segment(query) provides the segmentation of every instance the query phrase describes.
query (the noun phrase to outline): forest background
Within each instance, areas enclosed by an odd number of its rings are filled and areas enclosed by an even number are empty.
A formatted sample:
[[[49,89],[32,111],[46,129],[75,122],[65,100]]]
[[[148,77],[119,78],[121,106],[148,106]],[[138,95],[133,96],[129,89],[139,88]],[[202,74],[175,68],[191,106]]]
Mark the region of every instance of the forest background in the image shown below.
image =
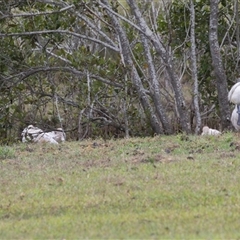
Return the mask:
[[[160,1],[140,0],[113,1],[103,0],[17,0],[0,0],[0,7],[0,93],[0,142],[5,143],[18,141],[22,130],[30,123],[47,131],[62,127],[70,140],[81,140],[87,138],[105,138],[139,136],[151,136],[157,134],[195,133],[199,134],[203,125],[223,130],[231,128],[230,118],[232,106],[228,103],[227,96],[228,90],[239,78],[239,0],[212,0],[208,2],[201,0],[182,1],[178,0],[164,0]]]

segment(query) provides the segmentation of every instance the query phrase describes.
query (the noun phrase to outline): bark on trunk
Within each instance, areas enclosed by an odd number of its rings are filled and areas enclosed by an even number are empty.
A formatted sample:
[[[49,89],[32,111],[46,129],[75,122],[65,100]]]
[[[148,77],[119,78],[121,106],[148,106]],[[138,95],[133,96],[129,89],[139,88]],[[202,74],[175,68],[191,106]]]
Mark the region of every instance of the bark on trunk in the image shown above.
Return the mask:
[[[175,72],[170,52],[166,50],[166,49],[162,43],[161,38],[161,36],[157,35],[153,32],[150,29],[142,16],[140,11],[136,4],[135,0],[127,0],[128,3],[137,20],[138,20],[138,24],[144,34],[152,43],[156,51],[162,59],[165,65],[167,73],[175,94],[175,98],[177,109],[179,116],[179,120],[182,128],[184,132],[189,133],[191,132],[190,121],[189,113],[187,109],[186,108],[185,102],[182,91],[180,82]]]
[[[115,16],[114,14],[107,10],[108,11],[108,15],[112,21],[112,23],[117,34],[118,34],[120,47],[122,54],[123,60],[127,70],[131,77],[133,83],[137,91],[140,101],[147,116],[151,117],[150,118],[151,125],[153,130],[156,134],[160,134],[164,132],[159,121],[150,103],[149,98],[147,95],[137,71],[132,60],[131,53],[128,40],[126,34],[123,29],[119,21]],[[109,7],[108,1],[106,0],[102,0],[103,3]]]
[[[216,79],[217,90],[218,94],[218,99],[220,111],[221,124],[223,129],[229,128],[230,124],[230,110],[228,101],[227,97],[228,95],[227,84],[227,80],[225,72],[223,67],[218,40],[218,6],[219,0],[211,0],[210,3],[210,13],[209,34],[209,39],[212,62]]]
[[[192,78],[194,83],[194,87],[193,92],[194,96],[193,97],[195,114],[196,122],[195,133],[198,134],[200,130],[201,124],[201,117],[199,107],[199,94],[198,85],[197,66],[196,50],[195,35],[195,10],[193,0],[190,1],[190,6],[191,24],[191,54],[192,70],[191,68],[192,74]]]
[[[154,104],[156,109],[156,112],[163,126],[164,130],[165,133],[170,134],[172,133],[172,129],[169,123],[169,121],[166,114],[161,102],[161,98],[160,89],[159,83],[157,78],[155,69],[150,51],[149,44],[148,40],[146,39],[145,35],[141,34],[141,39],[144,49],[145,57],[147,61],[149,74],[150,82],[150,90],[153,97]]]

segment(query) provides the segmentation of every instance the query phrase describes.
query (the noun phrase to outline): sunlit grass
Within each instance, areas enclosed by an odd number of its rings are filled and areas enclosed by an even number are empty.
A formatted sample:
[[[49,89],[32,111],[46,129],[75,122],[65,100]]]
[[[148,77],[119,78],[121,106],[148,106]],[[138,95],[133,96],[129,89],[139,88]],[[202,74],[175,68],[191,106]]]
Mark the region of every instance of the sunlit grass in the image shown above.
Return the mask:
[[[36,238],[45,239],[56,238],[61,239],[88,238],[112,239],[186,238],[195,238],[220,239],[239,238],[240,196],[240,142],[234,133],[227,133],[217,138],[196,136],[159,136],[152,138],[141,138],[105,141],[101,140],[77,142],[67,142],[59,146],[43,145],[29,145],[19,144],[10,148],[13,153],[0,161],[1,187],[0,195],[1,199],[0,208],[0,239],[29,239]]]

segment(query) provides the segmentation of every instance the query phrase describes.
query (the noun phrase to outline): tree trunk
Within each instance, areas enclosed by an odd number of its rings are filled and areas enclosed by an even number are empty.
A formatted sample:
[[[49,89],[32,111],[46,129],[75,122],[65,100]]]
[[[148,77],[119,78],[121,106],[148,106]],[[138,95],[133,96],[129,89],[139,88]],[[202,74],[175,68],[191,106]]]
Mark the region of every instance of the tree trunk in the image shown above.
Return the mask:
[[[236,0],[235,7],[236,23],[236,33],[237,49],[237,55],[236,66],[236,70],[238,73],[239,76],[240,72],[238,65],[239,67],[240,55],[240,38],[239,34],[240,36],[239,25],[239,5],[238,1],[240,0]]]
[[[148,65],[149,77],[151,82],[150,83],[150,90],[153,97],[154,104],[156,109],[156,112],[163,126],[164,130],[167,134],[171,134],[172,133],[172,129],[169,123],[169,121],[166,114],[161,102],[161,98],[160,89],[159,83],[157,78],[156,73],[151,54],[149,47],[149,43],[146,37],[141,32],[141,39],[144,49],[145,57]]]
[[[115,30],[118,35],[120,47],[120,50],[123,58],[123,62],[126,67],[127,72],[130,74],[133,83],[137,91],[141,104],[143,107],[144,111],[149,118],[150,118],[151,126],[153,130],[156,134],[160,134],[164,132],[159,121],[150,103],[148,95],[147,95],[137,71],[132,59],[128,40],[126,34],[118,20],[114,14],[107,10]],[[102,0],[103,3],[109,7],[108,1],[106,0]]]
[[[190,123],[190,119],[188,111],[186,108],[185,102],[182,91],[180,82],[175,72],[175,70],[173,64],[172,57],[170,53],[165,47],[162,43],[161,36],[151,31],[143,17],[135,1],[136,0],[127,0],[128,3],[130,7],[138,22],[138,25],[144,34],[152,43],[157,53],[162,58],[163,62],[165,65],[168,76],[174,91],[176,104],[179,117],[179,120],[183,131],[187,133],[191,133]]]
[[[211,0],[210,3],[210,13],[209,34],[209,38],[210,48],[215,77],[216,77],[216,82],[218,95],[218,99],[220,111],[220,115],[222,128],[223,129],[229,128],[230,124],[230,110],[228,101],[227,97],[228,95],[227,84],[227,80],[224,68],[223,67],[218,40],[218,6],[219,0]]]
[[[196,122],[195,133],[198,134],[200,130],[201,124],[201,117],[199,107],[199,94],[198,85],[197,66],[196,52],[195,33],[195,10],[193,0],[191,0],[190,2],[190,6],[191,24],[191,56],[192,70],[191,68],[193,83],[194,81],[194,87],[193,92],[194,96],[193,97],[195,114]]]

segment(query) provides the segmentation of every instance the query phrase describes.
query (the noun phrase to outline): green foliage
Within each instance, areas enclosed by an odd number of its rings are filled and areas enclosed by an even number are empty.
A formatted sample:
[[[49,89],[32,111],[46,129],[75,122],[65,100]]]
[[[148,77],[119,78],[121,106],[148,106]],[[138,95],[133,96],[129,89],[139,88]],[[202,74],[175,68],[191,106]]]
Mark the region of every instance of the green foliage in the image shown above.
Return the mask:
[[[64,127],[71,131],[69,135],[75,140],[78,136],[78,130],[81,126],[87,133],[87,137],[95,138],[99,136],[103,137],[103,129],[110,129],[108,137],[116,136],[120,128],[125,125],[125,114],[127,116],[130,133],[135,136],[148,136],[152,134],[148,112],[143,113],[139,104],[139,100],[131,80],[131,75],[127,75],[127,69],[123,65],[119,54],[89,40],[58,33],[30,35],[1,38],[0,45],[1,54],[0,59],[0,90],[1,94],[0,101],[1,114],[0,118],[1,134],[0,139],[4,142],[19,140],[21,130],[29,124],[36,124],[40,127],[51,128],[59,127],[59,114]],[[13,17],[0,20],[2,33],[17,33],[60,29],[74,32],[104,41],[103,37],[93,32],[79,16],[84,16],[101,30],[115,43],[117,38],[111,22],[105,10],[99,6],[98,2],[89,0],[79,1],[70,0],[52,4],[47,4],[34,1],[4,1],[1,10],[4,14],[14,14],[35,13],[57,11],[63,8],[66,3],[75,4],[74,8],[57,13],[27,17]],[[159,8],[160,13],[157,20],[158,30],[164,42],[172,48],[175,55],[174,59],[179,63],[183,60],[182,56],[189,51],[190,46],[189,37],[189,12],[188,3],[181,1],[172,1],[172,3],[164,9]],[[209,4],[202,1],[196,1],[196,29],[197,45],[199,56],[199,68],[200,89],[203,101],[207,104],[216,102],[216,94],[214,90],[214,81],[211,76],[211,62],[208,43],[208,26]],[[139,34],[129,23],[122,21],[121,23],[127,35],[136,64],[138,73],[146,90],[150,90],[147,76],[149,72]],[[231,3],[222,0],[220,5],[219,32],[219,38],[221,42],[229,25],[229,20],[233,10]],[[223,57],[229,78],[233,79],[235,64],[233,60],[235,55],[230,54],[227,47]],[[139,6],[146,20],[151,24],[148,18],[151,11],[151,2],[138,1]],[[110,82],[120,84],[122,88],[106,84],[93,77],[94,75]],[[109,1],[113,9],[118,13],[121,8],[117,1]],[[154,49],[150,49],[157,70],[160,62],[155,55]],[[95,120],[102,117],[112,120],[112,125],[107,125],[101,120]],[[235,41],[234,31],[235,21],[228,32]],[[65,67],[81,74],[74,73],[60,69]],[[55,96],[58,96],[59,113],[56,107]],[[84,112],[79,126],[80,111]],[[189,69],[189,61],[185,61],[186,65]],[[126,6],[127,2],[123,1],[122,5]],[[55,71],[49,71],[53,66]],[[35,70],[39,68],[43,69],[41,71]],[[85,75],[89,73],[90,79]],[[123,12],[127,15],[131,13]]]
[[[216,89],[215,80],[212,75],[211,55],[209,45],[209,26],[210,4],[209,2],[198,0],[200,1],[195,1],[195,31],[198,62],[198,70],[199,88],[201,95],[203,105],[215,104],[218,102]],[[169,6],[169,17],[164,11],[160,14],[157,21],[158,25],[158,30],[164,37],[165,42],[170,45],[174,50],[178,65],[182,61],[187,61],[182,56],[186,57],[186,52],[190,50],[190,9],[189,4],[185,1],[173,1]],[[236,37],[235,29],[236,25],[235,19],[231,19],[234,15],[234,9],[233,2],[225,1],[224,0],[219,2],[218,35],[219,43],[224,50],[222,52],[222,57],[224,66],[229,82],[229,87],[234,83],[238,73],[236,70],[237,48],[231,46],[231,42],[234,42]],[[191,66],[187,63],[189,70]]]

